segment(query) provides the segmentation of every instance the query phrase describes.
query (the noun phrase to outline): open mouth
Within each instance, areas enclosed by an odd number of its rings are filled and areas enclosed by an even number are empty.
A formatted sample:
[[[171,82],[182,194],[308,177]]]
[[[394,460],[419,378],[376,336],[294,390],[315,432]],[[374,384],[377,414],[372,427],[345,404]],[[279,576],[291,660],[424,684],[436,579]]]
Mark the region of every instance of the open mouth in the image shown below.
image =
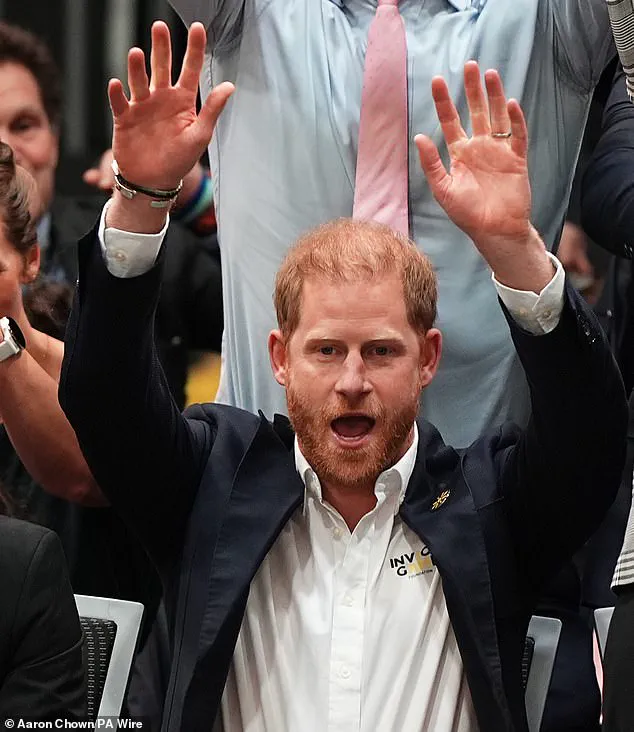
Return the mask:
[[[336,419],[331,422],[331,428],[336,437],[342,442],[349,444],[361,443],[370,433],[375,425],[375,419],[366,415],[356,414],[354,415],[346,415]]]

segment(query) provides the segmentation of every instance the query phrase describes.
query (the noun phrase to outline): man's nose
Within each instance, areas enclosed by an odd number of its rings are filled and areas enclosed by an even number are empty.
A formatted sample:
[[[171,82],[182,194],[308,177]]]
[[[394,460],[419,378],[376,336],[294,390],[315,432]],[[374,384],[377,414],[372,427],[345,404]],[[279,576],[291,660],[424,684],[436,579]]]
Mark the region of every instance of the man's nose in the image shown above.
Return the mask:
[[[371,385],[367,379],[367,372],[365,363],[360,353],[349,352],[346,357],[342,365],[342,369],[335,387],[336,392],[340,394],[345,395],[349,398],[367,394],[371,389]]]

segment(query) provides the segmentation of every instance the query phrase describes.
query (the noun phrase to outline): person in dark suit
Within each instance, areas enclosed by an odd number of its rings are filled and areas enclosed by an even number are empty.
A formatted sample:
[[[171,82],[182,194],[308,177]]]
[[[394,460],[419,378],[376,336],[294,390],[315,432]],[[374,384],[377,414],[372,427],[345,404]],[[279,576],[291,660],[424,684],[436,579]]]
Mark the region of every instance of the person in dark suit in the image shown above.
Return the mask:
[[[61,545],[55,534],[47,529],[3,515],[4,502],[0,494],[0,579],[2,586],[0,601],[0,718],[27,718],[40,721],[59,719],[84,719],[86,712],[86,679],[82,651],[83,637]]]
[[[584,227],[596,241],[619,258],[615,265],[615,349],[630,399],[630,424],[628,432],[628,453],[617,503],[619,510],[617,524],[613,519],[611,529],[612,550],[606,558],[612,568],[617,561],[611,588],[617,597],[604,660],[603,729],[607,732],[626,732],[634,727],[633,679],[634,675],[633,651],[634,645],[634,577],[630,568],[634,551],[634,512],[632,508],[632,479],[634,464],[634,331],[634,249],[632,245],[632,233],[634,225],[634,107],[628,97],[623,70],[619,64],[604,111],[601,136],[583,178],[582,207]],[[627,526],[623,518],[630,510]]]
[[[282,263],[274,292],[279,327],[270,333],[268,349],[275,379],[286,391],[291,423],[215,404],[195,406],[182,416],[170,396],[153,344],[152,324],[161,281],[166,210],[149,205],[170,200],[181,176],[204,149],[232,86],[218,85],[197,117],[194,105],[206,40],[202,24],[192,24],[179,82],[170,83],[168,27],[159,22],[154,25],[151,87],[141,50],[130,51],[128,66],[129,101],[119,80],[110,82],[109,95],[114,118],[113,152],[123,176],[139,192],[130,200],[116,191],[99,226],[80,243],[79,285],[67,334],[60,400],[101,489],[141,538],[162,575],[173,654],[162,730],[208,731],[215,720],[232,730],[323,730],[332,722],[345,729],[395,729],[526,730],[520,673],[522,651],[529,618],[543,583],[593,532],[616,494],[623,461],[627,412],[621,377],[598,324],[530,224],[526,126],[518,102],[507,102],[497,72],[486,72],[487,100],[476,63],[465,65],[465,84],[474,136],[465,135],[443,79],[433,79],[432,93],[452,162],[448,174],[431,139],[417,137],[422,166],[436,198],[451,219],[467,233],[492,269],[510,331],[531,386],[533,416],[527,429],[503,425],[461,451],[445,445],[437,430],[417,414],[421,392],[435,375],[442,338],[435,326],[436,281],[428,260],[404,237],[373,223],[340,220],[305,235]],[[154,237],[144,265],[131,272],[111,260],[121,235],[132,242],[141,233]]]

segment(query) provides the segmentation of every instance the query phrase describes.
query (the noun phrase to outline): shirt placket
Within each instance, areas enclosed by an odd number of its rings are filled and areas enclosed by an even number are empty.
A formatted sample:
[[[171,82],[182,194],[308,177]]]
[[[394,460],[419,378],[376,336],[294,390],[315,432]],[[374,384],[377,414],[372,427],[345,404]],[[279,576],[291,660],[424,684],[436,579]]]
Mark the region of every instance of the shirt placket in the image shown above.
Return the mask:
[[[329,718],[328,731],[333,732],[351,732],[360,730],[361,718],[361,697],[366,597],[369,558],[371,553],[374,524],[373,517],[369,515],[363,518],[345,544],[344,538],[339,546],[344,556],[337,562],[334,576],[333,613],[329,684]]]

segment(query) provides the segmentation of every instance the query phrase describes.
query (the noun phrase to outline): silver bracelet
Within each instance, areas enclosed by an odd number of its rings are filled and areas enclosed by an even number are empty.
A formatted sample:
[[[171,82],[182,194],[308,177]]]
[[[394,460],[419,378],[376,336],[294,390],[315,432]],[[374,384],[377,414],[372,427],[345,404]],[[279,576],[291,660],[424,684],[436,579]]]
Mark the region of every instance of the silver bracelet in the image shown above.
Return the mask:
[[[112,169],[114,173],[115,188],[127,199],[131,200],[140,193],[151,198],[150,205],[155,208],[165,208],[170,206],[175,200],[182,189],[183,185],[182,179],[175,189],[168,190],[154,189],[136,184],[130,182],[122,176],[117,162],[113,158],[112,165]]]

